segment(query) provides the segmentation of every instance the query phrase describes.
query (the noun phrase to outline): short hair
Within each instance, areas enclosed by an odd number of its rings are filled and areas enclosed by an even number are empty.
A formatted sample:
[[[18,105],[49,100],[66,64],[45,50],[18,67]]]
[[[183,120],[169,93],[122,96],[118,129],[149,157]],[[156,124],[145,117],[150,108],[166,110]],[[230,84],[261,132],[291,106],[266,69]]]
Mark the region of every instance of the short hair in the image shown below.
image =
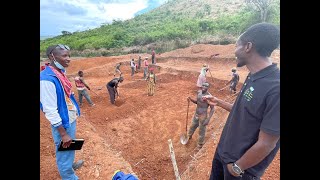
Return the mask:
[[[78,70],[78,75],[83,74],[83,71],[81,69],[79,72]]]
[[[56,47],[56,45],[51,45],[53,46],[49,46],[46,51],[46,54],[48,58],[50,54]]]
[[[279,28],[272,24],[268,23],[259,23],[250,27],[241,35],[239,39],[243,45],[244,44],[250,42],[252,43],[253,47],[260,56],[265,57],[269,57],[274,50],[279,47],[280,41],[280,32]]]

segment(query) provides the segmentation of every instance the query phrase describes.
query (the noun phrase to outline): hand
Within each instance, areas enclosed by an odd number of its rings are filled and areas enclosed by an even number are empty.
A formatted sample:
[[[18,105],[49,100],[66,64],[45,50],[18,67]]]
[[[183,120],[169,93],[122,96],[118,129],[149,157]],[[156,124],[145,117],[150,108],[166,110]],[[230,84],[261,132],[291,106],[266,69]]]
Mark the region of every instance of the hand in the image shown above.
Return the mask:
[[[239,177],[241,176],[237,174],[233,171],[232,167],[232,163],[228,163],[230,164],[227,164],[227,168],[229,173],[233,176],[238,177]]]
[[[72,141],[71,137],[67,134],[66,133],[63,137],[62,135],[62,139],[63,145],[62,143],[63,148],[65,148],[69,147]]]
[[[207,99],[207,102],[210,101],[212,105],[217,106],[219,101],[219,99],[215,97],[214,97],[210,98],[210,99],[211,100]]]

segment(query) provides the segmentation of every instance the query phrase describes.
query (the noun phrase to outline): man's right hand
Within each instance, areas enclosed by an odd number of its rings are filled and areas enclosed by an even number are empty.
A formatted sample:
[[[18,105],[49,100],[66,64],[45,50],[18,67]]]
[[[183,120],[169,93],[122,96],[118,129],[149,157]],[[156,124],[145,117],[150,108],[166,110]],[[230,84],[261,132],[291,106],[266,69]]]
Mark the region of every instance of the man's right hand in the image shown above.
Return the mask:
[[[67,134],[66,134],[62,136],[62,140],[63,144],[62,143],[63,148],[65,148],[69,147],[72,141],[71,137]]]

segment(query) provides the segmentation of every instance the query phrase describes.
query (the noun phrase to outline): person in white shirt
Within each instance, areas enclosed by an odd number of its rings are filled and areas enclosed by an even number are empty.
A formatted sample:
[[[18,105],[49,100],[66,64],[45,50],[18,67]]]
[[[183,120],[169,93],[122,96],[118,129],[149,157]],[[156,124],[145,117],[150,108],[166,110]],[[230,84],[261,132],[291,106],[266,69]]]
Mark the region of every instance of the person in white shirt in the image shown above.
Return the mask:
[[[83,162],[82,159],[76,163],[73,163],[75,158],[75,150],[61,151],[57,151],[61,141],[63,142],[62,146],[65,148],[70,146],[72,139],[76,139],[76,120],[79,115],[80,117],[80,109],[73,94],[71,83],[67,77],[66,78],[65,69],[69,66],[70,60],[70,48],[65,45],[59,44],[54,46],[50,46],[47,50],[46,53],[50,60],[50,65],[45,68],[40,74],[40,108],[51,125],[53,138],[56,148],[56,161],[59,173],[63,180],[77,180],[78,178],[73,170],[82,166]]]

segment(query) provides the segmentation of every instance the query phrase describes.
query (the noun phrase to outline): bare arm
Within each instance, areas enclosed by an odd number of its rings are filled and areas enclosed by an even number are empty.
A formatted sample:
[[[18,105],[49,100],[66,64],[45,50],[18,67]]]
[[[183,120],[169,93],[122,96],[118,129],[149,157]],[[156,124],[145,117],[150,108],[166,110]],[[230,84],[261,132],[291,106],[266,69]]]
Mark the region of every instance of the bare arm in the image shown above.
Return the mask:
[[[230,112],[233,106],[233,104],[231,104],[215,97],[211,96],[212,97],[205,97],[205,100],[206,98],[208,104],[211,106],[211,105],[215,106],[219,106],[226,110]]]
[[[197,104],[197,101],[192,99],[191,97],[186,98],[189,100],[187,101],[190,101],[194,103],[195,104]]]
[[[236,164],[243,170],[245,170],[251,167],[256,165],[262,161],[265,157],[269,155],[271,151],[275,148],[277,143],[280,138],[280,136],[272,135],[266,133],[260,130],[258,140],[251,148],[246,151],[246,152],[240,159],[236,161]]]
[[[79,79],[86,87],[86,88],[90,90],[90,88],[86,83],[83,78],[79,78]]]

